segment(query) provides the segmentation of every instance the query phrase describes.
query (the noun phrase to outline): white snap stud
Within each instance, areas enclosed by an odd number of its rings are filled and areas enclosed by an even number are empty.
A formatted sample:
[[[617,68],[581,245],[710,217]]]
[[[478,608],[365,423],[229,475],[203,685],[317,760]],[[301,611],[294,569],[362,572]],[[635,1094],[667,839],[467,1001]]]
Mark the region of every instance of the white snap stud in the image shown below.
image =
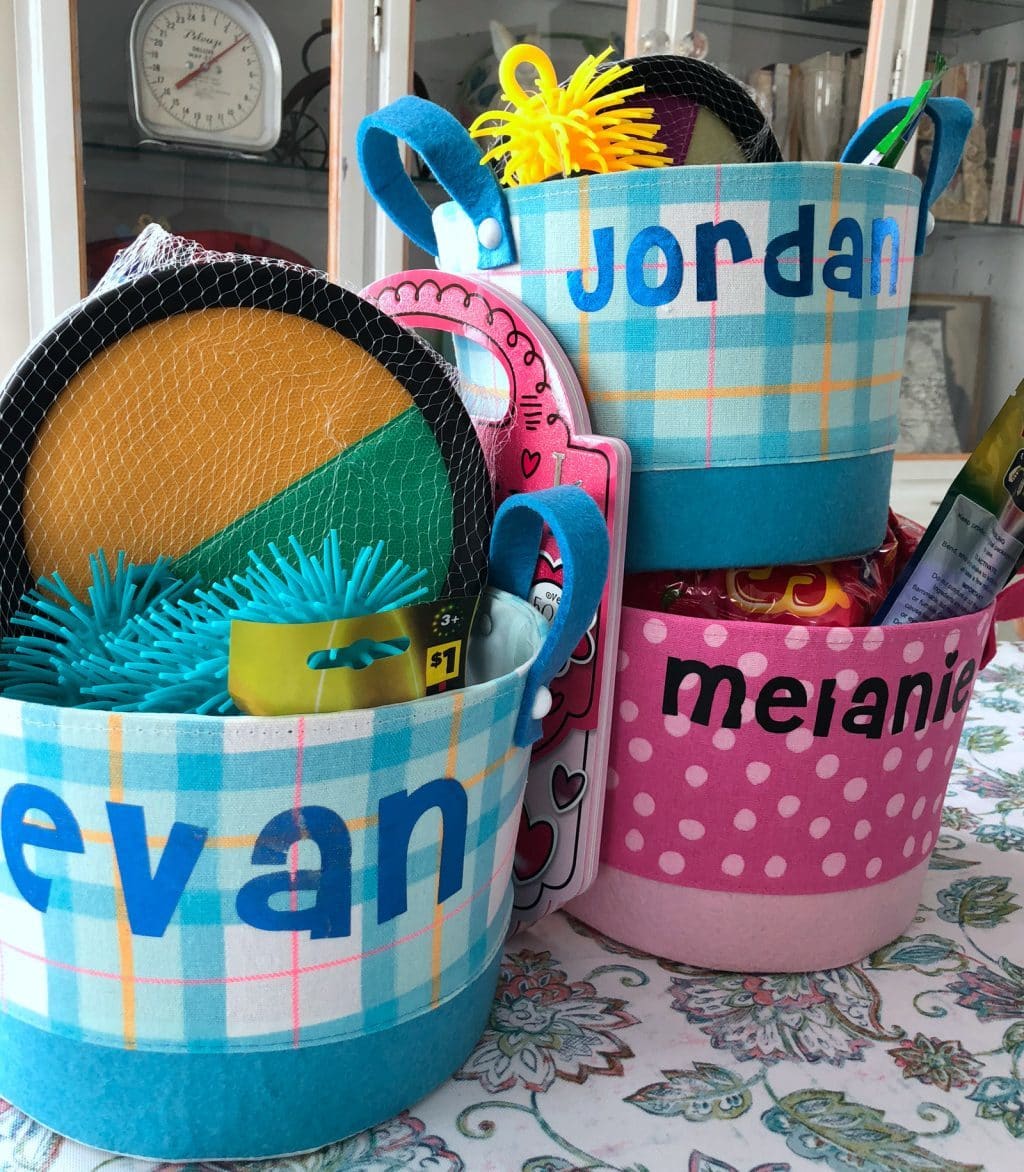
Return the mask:
[[[532,718],[536,720],[543,720],[551,711],[553,700],[552,694],[547,687],[541,686],[537,691],[535,695],[531,711]]]
[[[492,250],[500,246],[503,240],[503,230],[498,220],[492,217],[488,217],[481,222],[477,231],[478,240],[481,246],[487,249]]]

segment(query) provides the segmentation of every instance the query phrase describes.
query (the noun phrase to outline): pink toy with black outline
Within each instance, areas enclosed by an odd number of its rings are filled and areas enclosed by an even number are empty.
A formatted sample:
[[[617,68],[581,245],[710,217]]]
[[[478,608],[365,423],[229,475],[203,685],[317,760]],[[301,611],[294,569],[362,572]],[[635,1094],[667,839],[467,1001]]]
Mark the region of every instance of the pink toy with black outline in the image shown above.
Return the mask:
[[[509,385],[508,405],[498,418],[474,418],[485,449],[494,453],[497,502],[511,495],[571,483],[583,488],[601,508],[611,534],[611,571],[601,605],[587,631],[551,685],[552,705],[532,757],[516,852],[514,926],[530,923],[584,891],[596,874],[612,709],[630,459],[625,443],[591,435],[589,417],[578,379],[555,339],[535,315],[508,295],[471,277],[416,269],[382,279],[364,289],[362,295],[407,327],[442,330],[481,345],[499,362]],[[562,561],[549,535],[542,545],[530,601],[550,619],[557,610],[562,592]]]

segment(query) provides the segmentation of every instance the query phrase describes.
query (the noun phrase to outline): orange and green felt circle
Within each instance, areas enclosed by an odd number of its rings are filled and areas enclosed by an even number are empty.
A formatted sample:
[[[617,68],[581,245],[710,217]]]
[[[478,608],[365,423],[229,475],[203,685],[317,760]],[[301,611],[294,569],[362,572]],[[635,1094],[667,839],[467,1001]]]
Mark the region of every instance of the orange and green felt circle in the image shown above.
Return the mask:
[[[332,527],[341,532],[344,553],[352,561],[360,548],[383,539],[386,556],[426,570],[431,594],[475,595],[483,588],[492,511],[490,481],[478,439],[445,365],[417,339],[365,301],[311,273],[248,262],[220,262],[144,276],[84,304],[52,330],[18,366],[0,401],[1,440],[22,500],[4,528],[9,563],[18,568],[15,596],[3,598],[6,619],[27,581],[57,571],[76,593],[87,587],[89,553],[123,549],[137,565],[168,555],[180,573],[215,580],[243,569],[249,552],[296,537],[305,548],[315,548]]]

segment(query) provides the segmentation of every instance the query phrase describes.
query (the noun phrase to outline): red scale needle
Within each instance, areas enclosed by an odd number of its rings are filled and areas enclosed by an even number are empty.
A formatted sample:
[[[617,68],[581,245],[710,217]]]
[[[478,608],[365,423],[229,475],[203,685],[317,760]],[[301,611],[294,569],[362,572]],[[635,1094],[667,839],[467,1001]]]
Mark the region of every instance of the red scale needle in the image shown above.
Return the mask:
[[[216,62],[222,58],[244,40],[248,39],[250,33],[245,33],[218,53],[208,59],[175,83],[175,88],[180,89],[196,77],[204,73]]]

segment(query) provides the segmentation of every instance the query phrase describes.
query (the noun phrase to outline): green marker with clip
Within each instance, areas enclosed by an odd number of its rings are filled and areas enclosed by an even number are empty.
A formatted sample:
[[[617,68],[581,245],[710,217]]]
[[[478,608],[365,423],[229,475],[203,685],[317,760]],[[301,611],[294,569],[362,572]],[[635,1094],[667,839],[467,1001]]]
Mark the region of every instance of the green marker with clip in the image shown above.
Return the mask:
[[[923,113],[925,105],[933,89],[945,71],[947,63],[941,54],[937,54],[933,74],[921,84],[902,119],[887,133],[873,150],[863,159],[863,165],[895,168],[911,138]]]

